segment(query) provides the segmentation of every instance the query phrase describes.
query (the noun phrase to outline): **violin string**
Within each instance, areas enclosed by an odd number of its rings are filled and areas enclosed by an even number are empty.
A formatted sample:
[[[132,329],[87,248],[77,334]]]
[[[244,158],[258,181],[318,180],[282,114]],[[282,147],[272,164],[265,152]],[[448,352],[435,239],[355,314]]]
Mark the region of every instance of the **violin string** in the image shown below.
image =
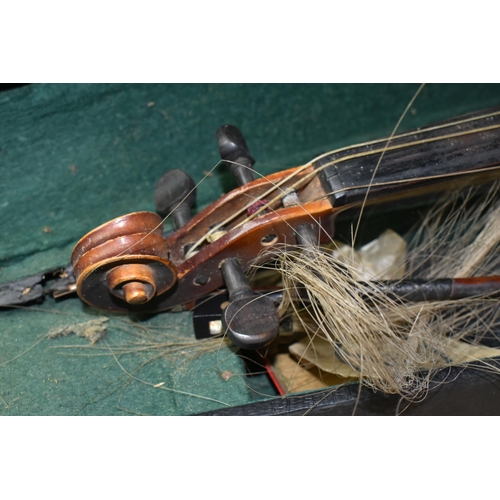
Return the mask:
[[[291,179],[310,167],[317,161],[327,156],[356,148],[368,146],[385,142],[387,146],[382,149],[344,157],[321,166],[290,187],[294,189],[299,189],[313,178],[322,170],[332,165],[353,159],[380,153],[385,155],[385,152],[444,139],[457,137],[471,133],[467,132],[451,134],[428,140],[414,142],[399,146],[387,147],[388,141],[406,137],[415,134],[415,131],[396,135],[391,138],[366,142],[351,146],[336,149],[318,156],[299,168],[294,170],[290,176],[272,185],[270,189],[260,196],[257,200],[263,200]],[[223,162],[221,160],[213,166],[195,186],[162,220],[157,226],[147,232],[144,237],[116,256],[118,257],[130,252],[135,246],[140,244],[145,238],[156,231],[170,218],[172,214],[213,172]],[[247,210],[253,203],[249,203],[229,216],[225,220],[211,228],[205,235],[195,242],[186,255],[186,260],[192,257],[201,244],[208,240],[211,234],[216,232],[229,224]],[[433,131],[467,123],[474,120],[482,119],[499,115],[500,111],[483,114],[484,115],[453,121],[449,123],[419,129],[418,133]],[[281,196],[277,196],[264,205],[251,216],[239,223],[237,227],[252,220],[274,204],[279,203],[284,193],[281,189]],[[478,129],[477,132],[485,131],[500,128],[500,125]],[[400,184],[405,181],[394,181],[376,185]],[[327,194],[327,196],[348,190],[350,188],[345,188],[336,192]],[[252,171],[261,178],[268,179],[254,170]],[[237,164],[238,163],[226,160],[226,162]],[[420,178],[414,180],[422,180],[428,178]],[[369,186],[360,186],[364,188]]]
[[[458,137],[462,135],[469,135],[471,131],[456,132],[452,134],[447,134],[434,138],[426,139],[389,147],[386,146],[388,141],[410,136],[416,133],[423,133],[442,129],[490,117],[499,115],[500,111],[455,121],[445,124],[420,129],[416,132],[414,131],[396,135],[388,139],[379,140],[356,144],[356,145],[333,150],[316,157],[292,173],[288,178],[284,179],[263,195],[258,199],[263,199],[288,180],[309,167],[322,158],[348,150],[376,144],[386,144],[383,148],[379,149],[346,156],[328,163],[318,168],[302,181],[302,178],[300,183],[306,183],[312,178],[316,176],[318,172],[330,166],[346,161],[350,160],[378,154],[387,151],[397,150],[412,146],[420,145],[445,139],[449,139]],[[476,129],[472,132],[483,132],[500,128],[500,125],[495,125]],[[263,206],[260,210],[244,221],[246,222],[254,218],[267,208],[267,206]],[[249,207],[247,206],[235,215],[237,216]],[[292,188],[300,188],[300,184],[295,184]],[[251,169],[255,174],[260,175],[255,170]],[[396,181],[397,184],[405,181]],[[278,199],[276,197],[270,204]],[[415,179],[420,181],[420,178]]]
[[[279,190],[280,194],[264,204],[259,209],[235,226],[235,228],[249,222],[257,217],[263,212],[280,203],[282,196],[287,193],[280,187],[313,165],[315,161],[328,155],[370,144],[380,143],[382,141],[374,141],[332,151],[316,158],[296,169],[287,177],[275,183],[270,182],[268,177],[261,175],[256,170],[252,171],[263,179],[269,181],[271,186],[265,193],[240,209],[235,211],[223,221],[213,226],[209,231],[193,244],[186,256],[186,261],[195,254],[200,245],[209,240],[212,234],[220,231],[247,210],[255,201],[264,200],[274,191]],[[374,172],[376,175],[382,156],[388,151],[400,150],[409,147],[470,134],[472,131],[464,131],[433,138],[407,143],[402,145],[388,146],[388,142],[382,149],[345,156],[323,165],[293,184],[289,188],[297,190],[306,184],[320,172],[328,167],[342,162],[378,154],[380,153],[381,157]],[[222,163],[222,159],[207,172],[204,176],[155,228],[151,229],[145,236],[125,250],[119,253],[117,257],[121,256],[127,253],[162,226],[171,215],[211,174],[221,163]],[[370,184],[356,187],[367,189],[366,199],[371,186],[383,186],[403,184],[408,181],[403,180],[378,183],[373,182],[375,174]],[[429,176],[412,179],[418,181],[466,175],[473,171],[464,171],[458,174],[441,174],[437,176]],[[458,123],[464,123],[474,120],[472,118],[440,126],[425,128],[418,131],[423,132],[445,128]],[[498,129],[500,124],[473,130],[476,133]],[[474,170],[474,172],[483,172],[495,170],[497,166]],[[474,118],[475,120],[500,114],[498,111]],[[327,193],[324,197],[342,192],[349,191],[349,187],[331,193]],[[392,138],[405,137],[411,134],[401,134]]]
[[[217,224],[198,240],[194,244],[186,256],[186,260],[192,257],[195,252],[209,237],[213,233],[228,225],[246,211],[256,201],[264,200],[274,191],[279,190],[280,194],[265,203],[255,212],[236,225],[232,229],[239,227],[253,220],[265,211],[280,204],[282,196],[287,193],[280,187],[313,165],[317,159],[346,150],[353,149],[369,143],[358,145],[332,151],[314,159],[293,171],[289,176],[276,183],[271,182],[266,176],[260,175],[253,168],[252,171],[270,183],[272,187],[253,201],[234,212],[221,222]],[[339,158],[317,168],[287,188],[297,190],[307,183],[323,170],[333,165],[352,160],[379,154],[381,155],[380,162],[382,157],[386,152],[400,150],[410,147],[468,135],[472,133],[479,133],[499,129],[500,124],[479,128],[472,131],[461,131],[432,138],[414,141],[399,145],[390,146],[386,143],[384,147],[376,150],[358,153]],[[498,169],[498,164],[496,166],[455,173],[416,177],[411,181],[420,181],[470,175],[472,173],[486,172]],[[367,188],[367,197],[372,186],[384,186],[406,184],[408,180],[401,180],[378,182],[374,182],[374,175],[370,184],[355,187],[358,189]],[[324,197],[347,191],[355,188],[346,187],[334,192],[328,193]],[[419,133],[429,130],[445,128],[455,123],[444,126],[418,130]],[[491,113],[483,116],[487,117],[496,115],[500,113]],[[393,136],[392,140],[409,134]],[[462,120],[456,123],[464,123],[473,119]],[[377,165],[374,174],[379,169]],[[474,119],[482,119],[482,116]],[[372,143],[379,143],[379,140]]]
[[[320,167],[300,181],[305,183],[315,176],[321,171],[330,166],[354,159],[357,159],[387,152],[404,149],[408,147],[420,145],[472,134],[470,130],[433,138],[408,143],[401,145],[385,147],[381,149],[347,156],[332,161]],[[500,166],[496,165],[494,166],[454,173],[425,176],[412,178],[412,181],[421,181],[444,178],[463,175],[465,176],[476,172],[480,173],[495,170]],[[346,187],[327,194],[324,196],[345,192],[354,189],[368,189],[374,187],[404,184],[409,180],[393,180],[395,181],[374,182],[364,185],[358,185],[354,188],[350,187]],[[251,220],[262,213],[268,206],[278,201],[281,197],[277,197],[268,202],[268,205],[264,205],[254,214],[241,223],[240,225]],[[474,133],[479,133],[496,129],[500,129],[500,124],[476,129],[475,128]],[[300,183],[292,185],[292,188],[300,188]],[[306,164],[309,167],[311,163]]]
[[[485,119],[500,115],[500,111],[493,112],[490,112],[458,120],[452,120],[447,123],[424,127],[404,133],[400,133],[391,138],[394,140],[411,136],[417,133],[426,133],[468,123],[473,121]],[[316,162],[328,156],[352,149],[356,147],[362,147],[371,146],[377,144],[386,144],[389,138],[384,138],[361,143],[323,153],[313,159],[310,163]]]

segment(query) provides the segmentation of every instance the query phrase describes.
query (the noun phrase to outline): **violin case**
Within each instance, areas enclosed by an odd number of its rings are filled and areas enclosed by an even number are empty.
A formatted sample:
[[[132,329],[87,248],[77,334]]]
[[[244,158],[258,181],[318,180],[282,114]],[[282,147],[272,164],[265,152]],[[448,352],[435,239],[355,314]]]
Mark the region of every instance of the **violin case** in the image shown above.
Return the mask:
[[[304,164],[318,154],[339,147],[388,136],[419,85],[408,84],[343,85],[142,84],[35,84],[3,87],[0,93],[0,165],[1,205],[0,284],[67,265],[76,242],[95,227],[121,215],[137,211],[154,211],[154,187],[166,169],[182,168],[198,182],[220,161],[214,133],[224,123],[236,124],[243,132],[261,175]],[[299,415],[304,414],[353,415],[433,414],[438,415],[495,415],[500,413],[500,377],[474,369],[452,368],[439,373],[425,399],[409,405],[396,396],[380,394],[354,384],[337,389],[279,397],[267,374],[247,368],[244,359],[227,347],[192,359],[174,354],[166,358],[146,352],[116,352],[113,347],[130,345],[134,330],[157,329],[194,338],[192,312],[163,313],[150,317],[127,317],[95,311],[75,296],[0,310],[0,415]],[[426,85],[403,122],[401,131],[500,105],[500,85]],[[220,165],[210,173],[199,190],[195,209],[199,211],[237,185],[227,170]],[[73,336],[48,339],[47,334],[55,329],[105,317],[106,336],[91,346],[85,338]],[[394,207],[377,218],[381,231],[388,227],[404,231],[409,213],[416,214],[419,207]],[[367,240],[376,233],[372,223],[364,226]]]

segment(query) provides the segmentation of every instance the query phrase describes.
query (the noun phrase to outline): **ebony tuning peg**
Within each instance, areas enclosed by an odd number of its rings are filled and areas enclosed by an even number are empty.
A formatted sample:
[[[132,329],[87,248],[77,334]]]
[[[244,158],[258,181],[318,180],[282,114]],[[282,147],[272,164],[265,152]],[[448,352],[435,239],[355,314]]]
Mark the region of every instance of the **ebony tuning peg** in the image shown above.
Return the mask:
[[[173,217],[175,227],[178,229],[186,224],[191,217],[191,209],[195,202],[196,198],[196,193],[195,184],[192,178],[185,172],[179,169],[175,169],[166,172],[159,180],[155,188],[154,197],[156,210],[160,216],[167,217],[170,213]]]
[[[221,269],[229,295],[229,305],[224,309],[222,319],[228,336],[235,345],[244,349],[258,349],[266,345],[276,338],[279,332],[279,320],[276,308],[272,300],[267,297],[256,294],[251,288],[237,258],[228,258],[221,264]]]
[[[254,180],[252,169],[255,161],[250,154],[245,140],[240,130],[235,126],[227,124],[219,128],[216,132],[216,136],[220,153],[222,160],[226,161],[229,168],[238,181],[239,185],[243,185]]]

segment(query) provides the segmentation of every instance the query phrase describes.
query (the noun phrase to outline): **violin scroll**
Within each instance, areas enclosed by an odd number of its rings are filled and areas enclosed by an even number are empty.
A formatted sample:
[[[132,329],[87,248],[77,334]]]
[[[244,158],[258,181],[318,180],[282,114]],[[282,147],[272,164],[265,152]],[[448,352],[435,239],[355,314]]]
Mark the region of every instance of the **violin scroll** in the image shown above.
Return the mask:
[[[72,260],[78,296],[88,304],[101,309],[115,311],[127,311],[143,305],[171,288],[177,280],[176,268],[169,259],[169,253],[162,231],[162,218],[156,214],[149,212],[136,212],[113,220],[95,229],[80,240],[73,251]]]

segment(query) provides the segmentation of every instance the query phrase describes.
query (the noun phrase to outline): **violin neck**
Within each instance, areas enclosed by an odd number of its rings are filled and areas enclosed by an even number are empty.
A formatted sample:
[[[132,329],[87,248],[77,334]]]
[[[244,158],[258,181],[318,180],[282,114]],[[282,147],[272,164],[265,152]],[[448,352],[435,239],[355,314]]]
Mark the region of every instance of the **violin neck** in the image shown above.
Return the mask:
[[[448,189],[457,189],[467,185],[483,183],[500,178],[500,108],[486,112],[470,114],[457,119],[396,136],[390,139],[364,144],[327,154],[314,162],[314,166],[318,171],[323,188],[326,192],[333,207],[350,207],[365,203],[377,203],[388,200]]]

